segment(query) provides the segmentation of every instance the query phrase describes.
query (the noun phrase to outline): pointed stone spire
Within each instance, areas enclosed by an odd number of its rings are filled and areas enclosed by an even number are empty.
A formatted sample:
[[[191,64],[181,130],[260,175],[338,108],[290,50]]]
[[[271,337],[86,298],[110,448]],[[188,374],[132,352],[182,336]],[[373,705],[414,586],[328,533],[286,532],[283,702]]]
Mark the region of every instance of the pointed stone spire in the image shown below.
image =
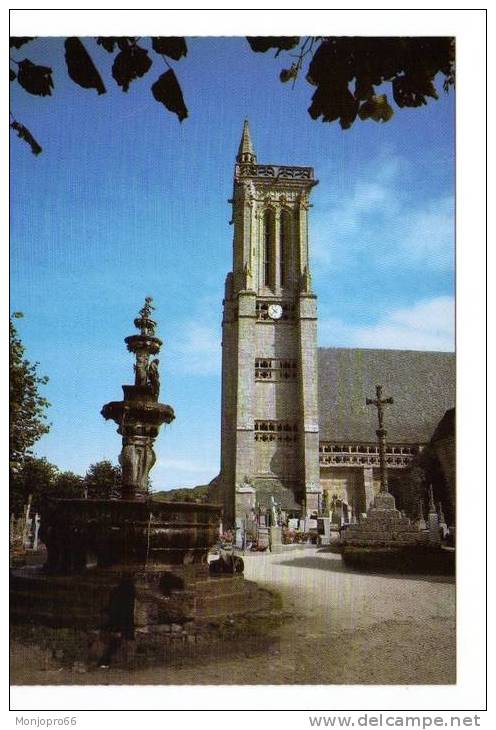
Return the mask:
[[[434,513],[437,515],[437,513],[434,498],[433,488],[432,484],[430,484],[429,491],[429,513]]]
[[[438,504],[438,508],[439,520],[440,524],[446,524],[446,522],[443,510],[441,501],[440,500]]]
[[[249,127],[247,118],[244,122],[242,135],[236,160],[239,163],[244,163],[257,164],[256,155],[252,144]]]
[[[419,498],[418,507],[417,529],[420,531],[424,530],[428,527],[424,518],[424,507],[422,498]]]

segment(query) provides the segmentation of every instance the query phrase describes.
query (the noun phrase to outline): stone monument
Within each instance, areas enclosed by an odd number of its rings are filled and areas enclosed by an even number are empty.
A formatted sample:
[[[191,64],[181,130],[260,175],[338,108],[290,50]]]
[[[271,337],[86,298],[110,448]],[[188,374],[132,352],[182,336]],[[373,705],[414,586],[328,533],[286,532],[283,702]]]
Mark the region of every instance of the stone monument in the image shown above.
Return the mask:
[[[123,385],[124,399],[120,401],[113,401],[104,405],[101,412],[104,418],[114,420],[118,425],[118,432],[122,437],[122,448],[119,459],[122,469],[122,499],[135,499],[137,495],[144,495],[147,491],[148,475],[156,460],[153,444],[163,423],[171,423],[175,417],[172,407],[158,402],[160,386],[158,366],[160,361],[155,358],[150,363],[150,356],[158,354],[163,342],[155,335],[156,323],[150,316],[153,308],[151,297],[146,297],[145,304],[134,321],[135,326],[141,333],[125,337],[128,350],[135,355],[135,385]]]
[[[344,527],[341,533],[341,541],[344,546],[379,547],[393,547],[407,546],[425,541],[425,535],[412,526],[409,519],[403,516],[396,508],[394,496],[389,493],[386,454],[386,443],[387,431],[384,424],[384,405],[393,404],[393,397],[382,398],[382,385],[376,385],[376,399],[366,398],[366,404],[376,406],[378,416],[378,427],[376,431],[379,447],[380,471],[380,491],[375,497],[372,504],[367,511],[366,517],[357,524],[351,524]]]
[[[134,323],[140,332],[125,339],[128,348],[135,356],[135,384],[123,386],[124,400],[108,402],[102,409],[103,417],[116,421],[122,440],[121,454],[122,478],[120,499],[47,499],[42,509],[40,536],[47,549],[46,565],[14,570],[11,579],[11,621],[84,631],[103,632],[102,636],[134,640],[138,634],[157,637],[159,651],[163,651],[165,638],[174,626],[184,633],[182,628],[187,624],[194,641],[204,622],[272,608],[272,595],[243,578],[239,563],[223,559],[218,570],[210,570],[208,551],[218,540],[221,510],[219,504],[160,502],[147,493],[148,475],[155,461],[153,446],[161,425],[174,419],[173,407],[157,402],[160,390],[157,358],[149,359],[159,352],[162,342],[155,334],[156,322],[151,318],[152,301],[149,296]]]

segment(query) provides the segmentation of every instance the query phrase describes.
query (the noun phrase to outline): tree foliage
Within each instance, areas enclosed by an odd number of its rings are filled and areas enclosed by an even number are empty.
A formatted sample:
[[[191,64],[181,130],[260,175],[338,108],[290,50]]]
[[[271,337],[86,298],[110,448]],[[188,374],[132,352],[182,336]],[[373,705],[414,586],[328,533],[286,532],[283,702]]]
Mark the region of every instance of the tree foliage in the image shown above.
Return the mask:
[[[399,107],[417,107],[439,97],[434,82],[438,75],[442,75],[446,92],[454,83],[455,45],[452,37],[247,37],[250,48],[260,54],[274,49],[276,58],[283,52],[290,60],[290,66],[281,70],[279,76],[281,83],[292,81],[293,85],[304,70],[309,84],[315,88],[308,111],[311,117],[326,122],[338,121],[343,129],[349,129],[357,119],[387,123],[395,113],[383,86],[391,85],[393,102]],[[111,71],[113,79],[126,93],[134,81],[145,76],[156,63],[164,63],[167,69],[158,76],[150,87],[153,97],[181,122],[189,116],[180,83],[169,60],[178,62],[188,54],[186,39],[182,37],[151,37],[150,49],[142,46],[148,40],[136,37],[99,37],[93,40],[114,57]],[[69,78],[84,89],[96,89],[98,94],[106,94],[106,86],[86,47],[78,37],[65,39],[65,57]],[[18,82],[28,93],[40,96],[50,96],[54,87],[51,67],[33,64],[27,57],[21,60],[10,58],[17,70],[10,69],[10,80]],[[11,126],[21,139],[29,144],[34,154],[39,154],[42,148],[28,129],[12,116]],[[18,50],[35,38],[29,37],[13,37],[10,42],[11,48]]]
[[[356,119],[388,122],[394,114],[386,93],[378,93],[384,84],[390,84],[394,101],[398,107],[417,107],[427,103],[428,98],[437,99],[438,94],[434,85],[435,78],[439,73],[444,79],[444,90],[454,84],[455,45],[452,37],[328,37],[299,39],[300,38],[247,38],[254,52],[265,52],[276,47],[276,55],[285,50],[294,60],[289,68],[281,70],[280,79],[284,83],[290,80],[295,82],[310,57],[305,80],[315,88],[308,111],[313,120],[321,118],[324,123],[338,120],[342,129],[349,129]],[[289,53],[297,48],[297,53]]]
[[[65,471],[56,474],[53,484],[52,496],[59,498],[83,498],[85,495],[85,485],[83,477],[74,473],[71,471]]]
[[[11,474],[10,487],[10,511],[17,515],[21,515],[30,495],[32,496],[31,507],[33,512],[40,511],[42,500],[48,497],[67,498],[84,498],[84,479],[70,471],[60,472],[57,467],[46,459],[32,456],[27,456],[18,470]]]
[[[161,501],[172,502],[204,502],[208,501],[208,485],[199,485],[195,487],[186,487],[173,489],[166,491],[153,492],[153,498]]]
[[[49,405],[48,401],[40,392],[39,387],[46,384],[49,379],[45,376],[39,376],[37,369],[38,363],[31,363],[25,356],[25,348],[14,325],[13,320],[23,316],[17,311],[9,321],[9,351],[10,401],[9,437],[10,443],[10,467],[12,471],[18,470],[21,466],[25,457],[31,453],[31,448],[50,428],[46,418],[46,410]]]
[[[438,458],[432,445],[428,444],[415,457],[409,469],[399,473],[391,483],[391,490],[397,501],[397,508],[405,511],[408,516],[414,519],[418,516],[419,499],[423,500],[424,517],[426,517],[429,500],[429,486],[433,486],[436,503],[441,500],[446,517],[451,524],[454,520],[451,496]]]
[[[22,514],[23,509],[27,502],[30,494],[32,497],[31,507],[33,512],[39,511],[42,499],[46,496],[52,494],[54,481],[58,472],[57,467],[46,460],[46,458],[38,458],[31,456],[26,456],[19,469],[12,473],[10,480],[10,511],[17,515]]]
[[[103,460],[90,465],[84,478],[84,486],[86,495],[90,498],[108,499],[112,497],[116,497],[120,495],[121,478],[121,467],[112,464],[110,460]]]

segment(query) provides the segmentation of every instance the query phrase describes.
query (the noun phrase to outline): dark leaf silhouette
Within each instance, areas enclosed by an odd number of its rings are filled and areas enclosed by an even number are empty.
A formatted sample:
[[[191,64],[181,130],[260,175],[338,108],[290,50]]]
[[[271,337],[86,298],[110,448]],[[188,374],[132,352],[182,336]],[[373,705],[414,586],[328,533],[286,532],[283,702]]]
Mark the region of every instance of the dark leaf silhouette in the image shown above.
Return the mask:
[[[375,95],[361,105],[358,113],[361,120],[364,120],[370,118],[378,122],[386,122],[394,116],[394,112],[387,100],[387,95]]]
[[[29,144],[34,155],[41,154],[42,148],[35,139],[27,128],[22,124],[14,120],[10,125],[12,129],[13,129],[17,132],[18,136]]]
[[[16,79],[16,75],[14,71],[11,69],[9,69],[9,77],[10,81],[12,81]]]
[[[10,37],[10,47],[18,49],[23,45],[28,42],[35,39],[35,37]]]
[[[137,38],[131,37],[117,36],[119,37],[97,37],[96,40],[97,44],[101,45],[107,52],[112,53],[114,52],[116,45],[119,50],[124,50],[135,43],[136,39]]]
[[[17,77],[19,82],[25,90],[34,95],[44,96],[51,95],[51,90],[53,87],[53,82],[51,77],[52,69],[48,67],[40,66],[34,64],[26,58],[18,64],[18,72]]]
[[[152,37],[152,47],[155,52],[165,55],[177,61],[182,57],[187,55],[187,46],[184,37]]]
[[[136,43],[137,39],[138,38],[132,37],[117,37],[116,39],[119,50],[125,50]]]
[[[397,105],[401,107],[417,107],[427,103],[426,96],[437,99],[438,95],[433,84],[431,79],[420,74],[401,75],[392,81],[393,93],[393,97]]]
[[[291,37],[287,36],[279,37],[273,37],[267,36],[265,37],[247,37],[247,40],[251,48],[254,52],[265,52],[272,48],[276,48],[277,50],[276,56],[283,50],[290,50],[296,47],[300,41],[300,37]]]
[[[180,122],[188,116],[188,111],[185,105],[181,88],[173,70],[169,70],[161,75],[157,81],[153,84],[151,88],[154,98],[165,106],[170,111],[177,115]]]
[[[75,37],[66,38],[65,45],[65,56],[69,77],[77,84],[84,88],[92,88],[96,89],[99,95],[105,93],[106,90],[100,75],[87,51],[79,38]]]
[[[117,45],[118,37],[97,37],[96,42],[103,47],[106,51],[110,53],[114,52],[115,45]]]
[[[394,100],[399,107],[416,107],[427,103],[427,98],[439,98],[433,82],[437,74],[442,73],[445,77],[444,86],[445,90],[454,83],[454,38],[439,38],[405,37],[396,38],[352,37],[334,38],[324,38],[314,54],[308,68],[307,81],[317,87],[308,111],[313,119],[321,117],[323,122],[338,120],[343,128],[350,127],[357,115],[361,119],[388,122],[394,114],[385,94],[377,94],[376,87],[391,82]]]
[[[297,63],[293,63],[289,69],[282,69],[279,77],[281,82],[285,83],[292,79],[296,78],[298,74],[299,67]]]
[[[116,57],[112,69],[112,74],[117,83],[122,87],[123,91],[127,92],[131,81],[143,76],[147,73],[151,66],[152,62],[146,50],[134,44],[132,44],[123,49]]]

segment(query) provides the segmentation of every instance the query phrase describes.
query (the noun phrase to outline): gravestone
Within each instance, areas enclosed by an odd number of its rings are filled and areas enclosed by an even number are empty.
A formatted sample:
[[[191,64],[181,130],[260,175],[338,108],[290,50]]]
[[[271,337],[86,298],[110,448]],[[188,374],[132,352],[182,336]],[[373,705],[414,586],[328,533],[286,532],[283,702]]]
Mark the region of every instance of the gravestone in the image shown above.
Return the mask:
[[[244,519],[237,517],[235,525],[235,547],[238,549],[244,549],[244,540],[245,528]]]
[[[35,515],[34,525],[33,538],[33,544],[32,549],[36,551],[38,548],[39,535],[40,523],[40,516],[37,512]]]
[[[257,546],[259,550],[265,550],[269,548],[270,544],[269,532],[269,528],[264,526],[259,526],[257,533]]]
[[[331,522],[329,517],[318,517],[318,527],[319,541],[321,545],[329,545],[331,541]]]

